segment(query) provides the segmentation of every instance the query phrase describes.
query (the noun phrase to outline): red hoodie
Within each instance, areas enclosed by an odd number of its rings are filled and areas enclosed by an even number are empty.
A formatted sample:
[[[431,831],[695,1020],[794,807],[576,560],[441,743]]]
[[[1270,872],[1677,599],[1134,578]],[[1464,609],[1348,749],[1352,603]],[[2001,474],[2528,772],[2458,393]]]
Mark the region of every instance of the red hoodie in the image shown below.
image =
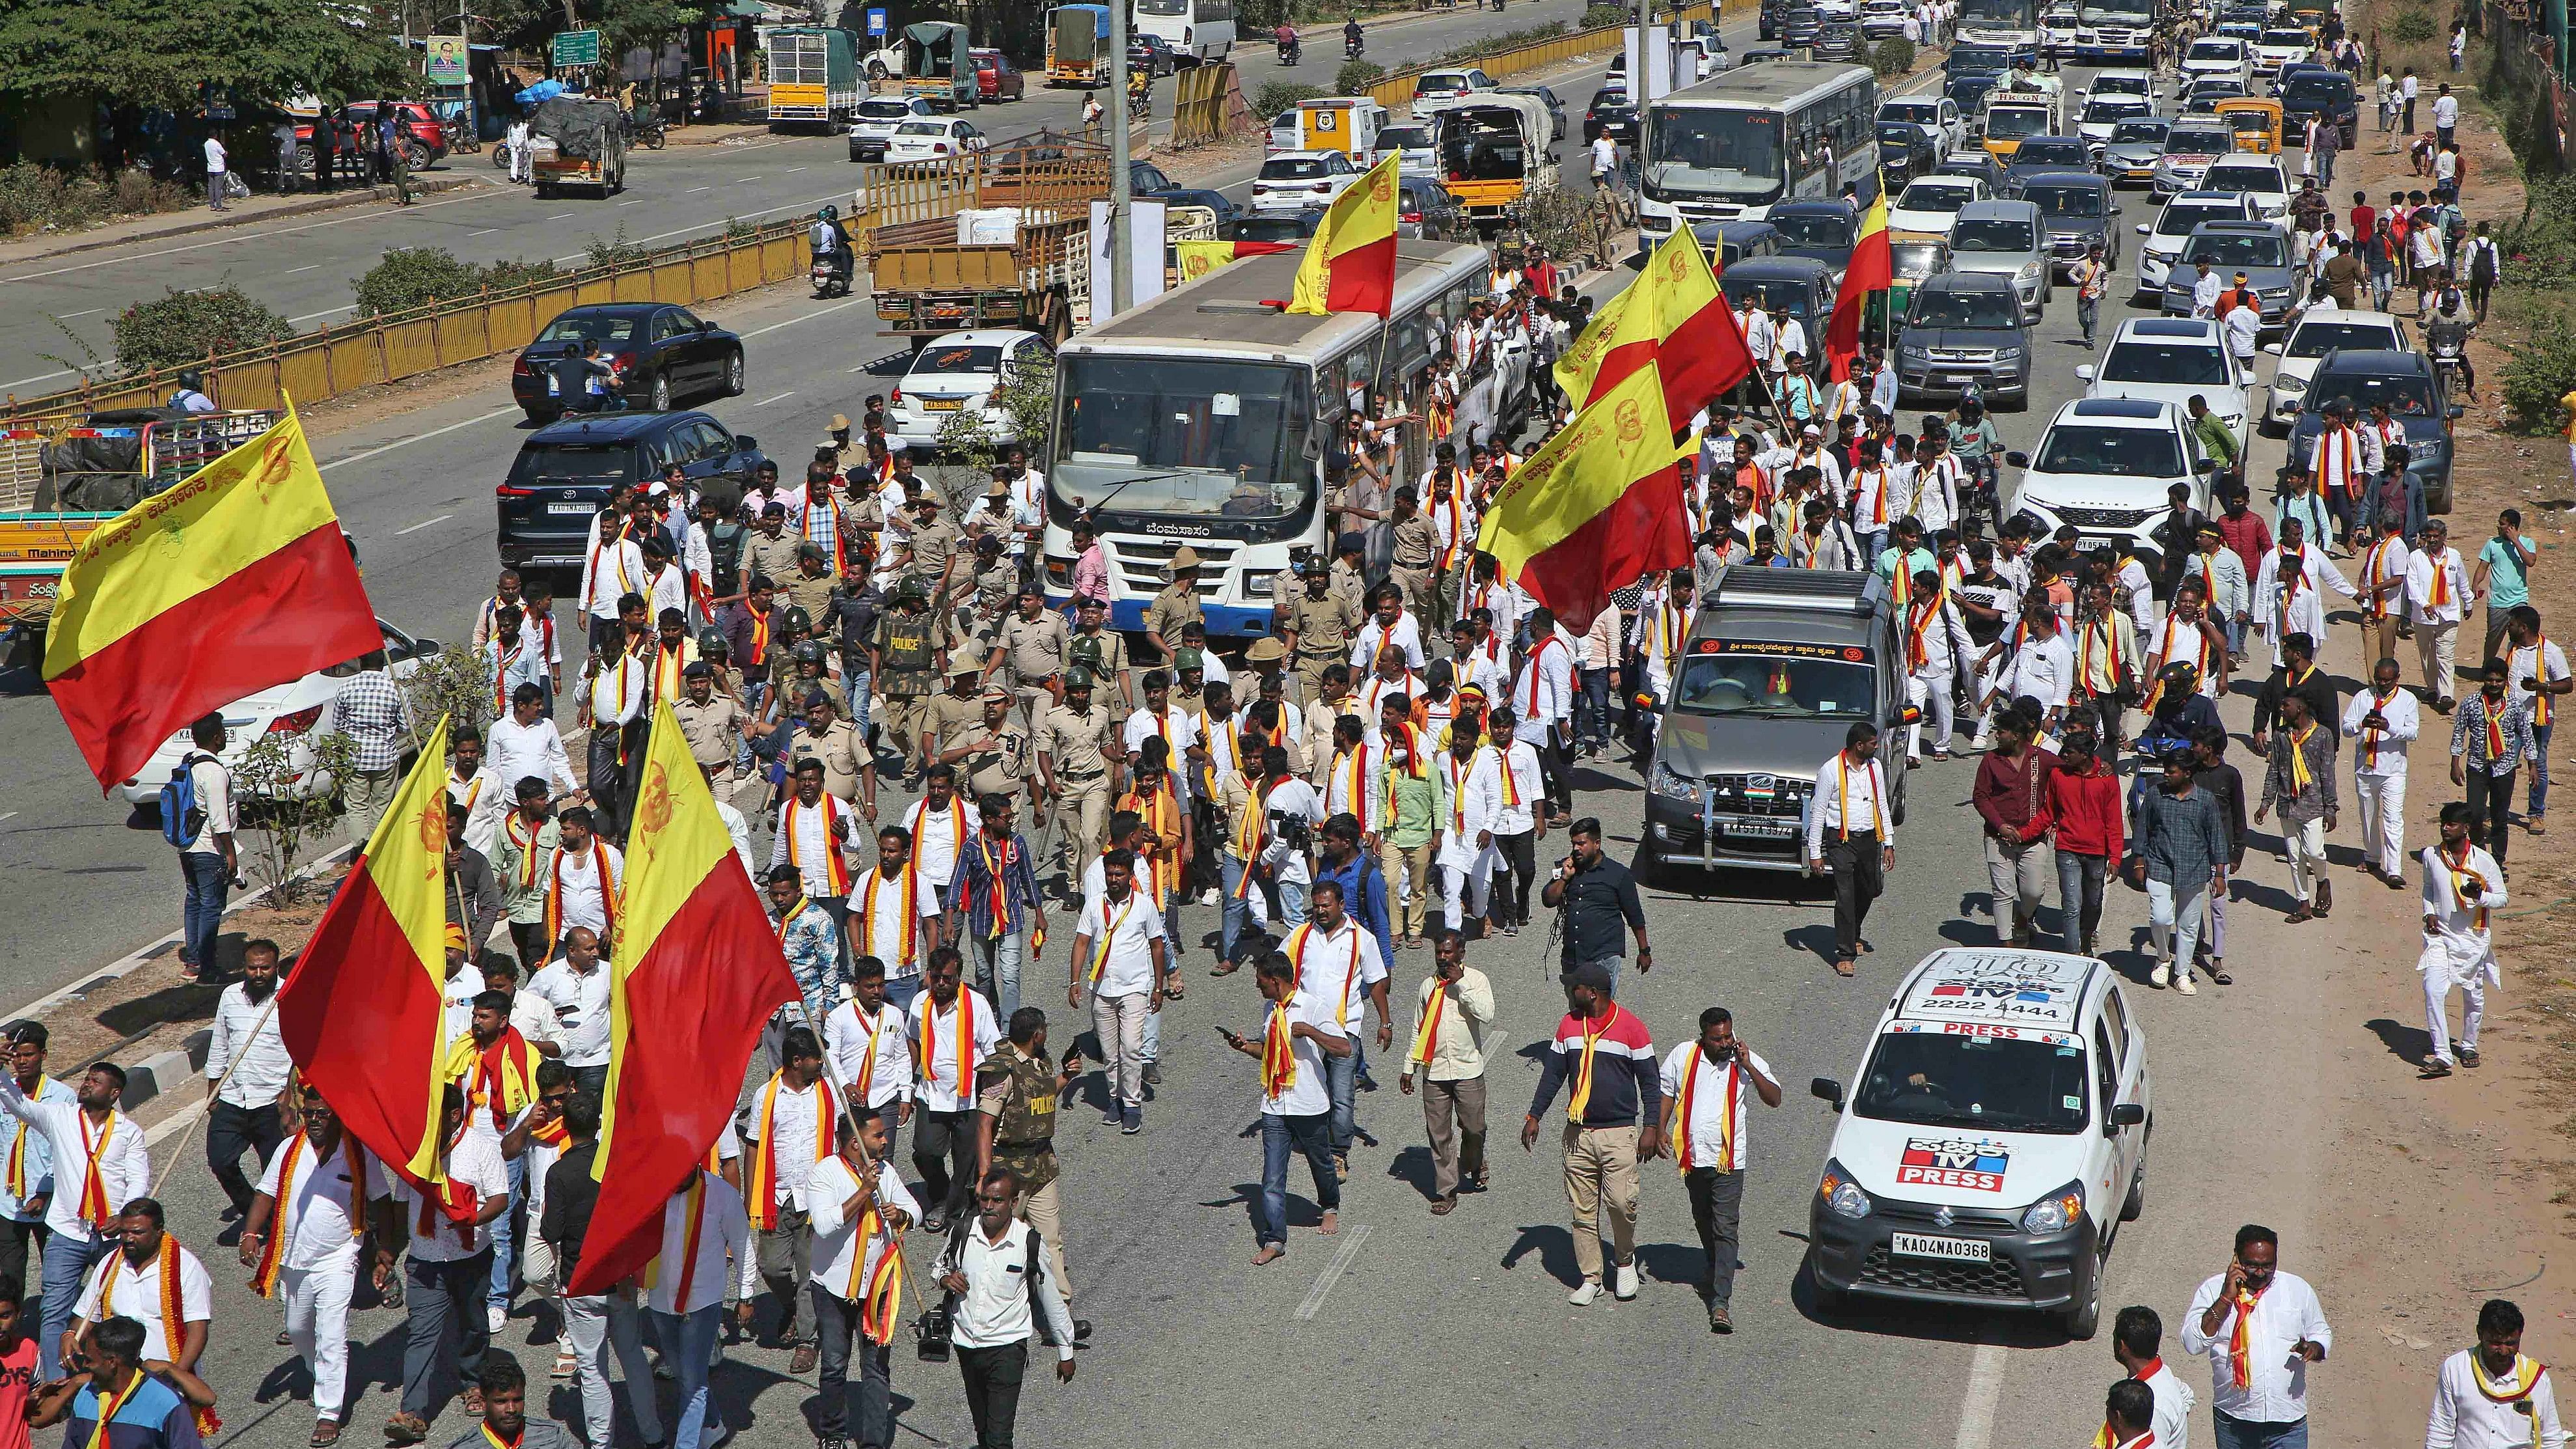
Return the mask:
[[[2124,851],[2124,827],[2120,780],[2094,759],[2089,770],[2080,774],[2063,765],[2050,774],[2047,786],[2049,819],[2057,831],[2057,850],[2118,860]]]

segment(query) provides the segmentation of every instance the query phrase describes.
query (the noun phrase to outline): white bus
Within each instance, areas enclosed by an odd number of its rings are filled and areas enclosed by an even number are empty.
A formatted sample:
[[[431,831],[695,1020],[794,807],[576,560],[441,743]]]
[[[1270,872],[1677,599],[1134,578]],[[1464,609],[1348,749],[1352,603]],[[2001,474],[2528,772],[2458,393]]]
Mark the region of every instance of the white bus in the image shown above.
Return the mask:
[[[1167,41],[1177,56],[1186,61],[1207,61],[1225,59],[1236,38],[1235,0],[1134,0],[1132,23],[1138,33],[1158,35]]]
[[[1419,414],[1418,381],[1471,303],[1489,291],[1491,259],[1477,245],[1399,241],[1390,335],[1368,314],[1291,315],[1263,301],[1291,296],[1300,250],[1248,258],[1211,272],[1066,342],[1060,352],[1042,544],[1045,587],[1052,606],[1063,607],[1073,594],[1071,526],[1086,511],[1094,520],[1106,555],[1111,626],[1134,631],[1183,544],[1201,556],[1200,599],[1212,638],[1271,634],[1273,599],[1293,587],[1292,552],[1329,561],[1323,498],[1341,471],[1340,438],[1348,410],[1375,384],[1393,402]],[[1459,415],[1461,429],[1513,428],[1529,407],[1527,381],[1509,359],[1486,356],[1470,372]],[[1420,427],[1400,427],[1401,479],[1418,478],[1429,462]]]
[[[1639,152],[1641,247],[1650,251],[1678,224],[1763,217],[1774,202],[1839,197],[1849,185],[1865,206],[1877,196],[1876,83],[1870,68],[1858,65],[1786,60],[1741,66],[1654,102],[1644,117]]]

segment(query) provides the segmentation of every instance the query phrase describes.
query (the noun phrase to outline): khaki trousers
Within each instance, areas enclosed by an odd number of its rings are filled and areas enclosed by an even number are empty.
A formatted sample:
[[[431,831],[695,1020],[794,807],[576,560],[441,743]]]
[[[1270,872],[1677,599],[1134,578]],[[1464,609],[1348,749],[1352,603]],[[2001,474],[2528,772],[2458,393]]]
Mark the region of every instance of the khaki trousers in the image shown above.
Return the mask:
[[[1069,1309],[1073,1300],[1073,1289],[1067,1272],[1061,1225],[1061,1199],[1058,1190],[1060,1177],[1032,1193],[1023,1193],[1017,1208],[1017,1216],[1029,1223],[1049,1250],[1051,1271],[1057,1288]]]
[[[2362,645],[2362,672],[2366,678],[2380,658],[2397,659],[2399,617],[2395,611],[2377,620],[2365,619],[2361,625]]]
[[[1084,780],[1074,780],[1058,775],[1057,782],[1061,793],[1055,809],[1059,840],[1069,861],[1068,880],[1072,888],[1078,890],[1090,864],[1105,843],[1106,823],[1111,802],[1111,787],[1107,773]]]
[[[1344,662],[1339,655],[1331,654],[1301,655],[1296,660],[1294,673],[1295,689],[1295,700],[1301,707],[1321,697],[1323,671],[1336,662]]]
[[[1429,900],[1433,861],[1437,842],[1437,836],[1409,850],[1382,839],[1380,847],[1380,866],[1390,887],[1389,916],[1400,937],[1409,941],[1422,939]]]
[[[1399,566],[1390,569],[1390,576],[1402,592],[1408,608],[1418,620],[1426,622],[1435,618],[1435,592],[1437,576],[1431,568],[1408,568]]]
[[[1607,1209],[1617,1263],[1633,1263],[1636,1219],[1640,1188],[1637,1151],[1640,1130],[1635,1126],[1588,1128],[1567,1121],[1562,1132],[1566,1191],[1570,1202],[1575,1255],[1582,1277],[1598,1282],[1604,1273],[1598,1217]]]
[[[2436,700],[2454,699],[2459,693],[2455,683],[2456,647],[2459,625],[2457,621],[2444,622],[2419,622],[2414,625],[2414,635],[2426,690]]]
[[[925,767],[922,736],[930,697],[922,695],[882,695],[879,699],[879,720],[902,754],[909,770],[918,771]]]
[[[1480,1076],[1450,1081],[1422,1080],[1421,1089],[1428,1142],[1434,1164],[1435,1197],[1446,1198],[1455,1194],[1463,1177],[1477,1177],[1483,1172],[1486,1131],[1486,1082]]]

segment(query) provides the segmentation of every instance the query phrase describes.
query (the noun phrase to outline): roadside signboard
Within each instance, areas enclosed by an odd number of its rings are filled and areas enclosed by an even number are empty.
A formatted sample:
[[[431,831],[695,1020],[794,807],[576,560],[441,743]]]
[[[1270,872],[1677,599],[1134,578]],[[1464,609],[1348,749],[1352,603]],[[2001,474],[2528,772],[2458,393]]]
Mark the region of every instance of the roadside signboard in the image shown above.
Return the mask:
[[[551,59],[554,66],[560,67],[595,65],[600,62],[602,47],[600,30],[586,29],[559,33],[552,38]]]
[[[888,10],[881,8],[869,8],[866,12],[866,33],[871,36],[882,37],[888,33]]]
[[[433,85],[462,86],[470,83],[470,60],[467,40],[461,36],[432,36],[425,41],[425,79]]]

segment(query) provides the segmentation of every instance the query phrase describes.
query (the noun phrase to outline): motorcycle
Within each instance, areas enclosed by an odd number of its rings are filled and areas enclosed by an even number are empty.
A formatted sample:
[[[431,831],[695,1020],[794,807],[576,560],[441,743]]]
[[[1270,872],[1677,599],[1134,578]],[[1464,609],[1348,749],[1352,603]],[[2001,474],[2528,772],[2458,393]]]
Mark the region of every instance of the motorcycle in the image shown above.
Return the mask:
[[[1346,36],[1346,59],[1356,59],[1362,56],[1364,49],[1364,41],[1359,35]]]
[[[839,253],[814,257],[809,273],[809,279],[815,290],[815,300],[821,300],[848,295],[852,287],[853,268],[843,261]]]
[[[2431,343],[2428,347],[2445,396],[2455,396],[2462,391],[2464,384],[2462,351],[2458,345],[2447,343]]]
[[[1301,43],[1293,39],[1279,44],[1278,49],[1278,60],[1281,65],[1291,67],[1297,65],[1301,54]]]

